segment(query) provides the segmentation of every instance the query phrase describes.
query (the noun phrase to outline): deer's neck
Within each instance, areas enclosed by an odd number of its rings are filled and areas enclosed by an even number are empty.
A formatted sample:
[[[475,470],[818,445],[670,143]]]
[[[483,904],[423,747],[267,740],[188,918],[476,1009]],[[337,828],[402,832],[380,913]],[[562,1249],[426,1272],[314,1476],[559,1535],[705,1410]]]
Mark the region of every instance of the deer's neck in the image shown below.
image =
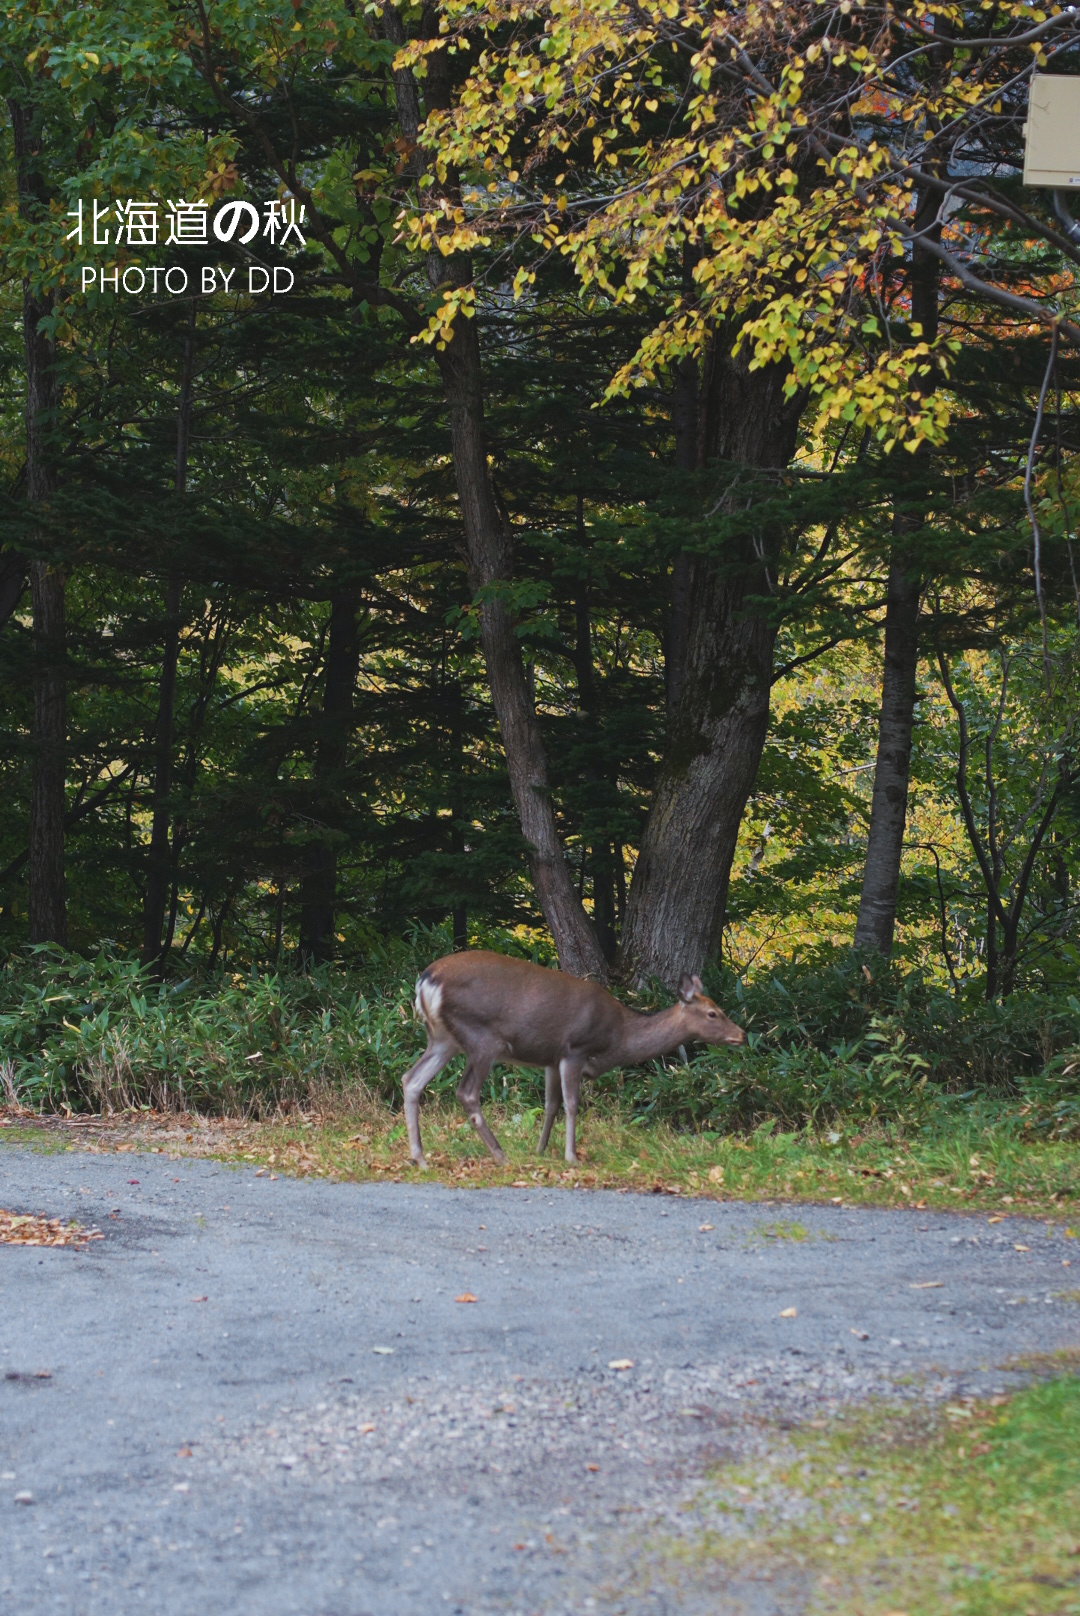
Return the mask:
[[[656,1013],[642,1014],[626,1009],[620,1028],[620,1036],[614,1064],[640,1064],[659,1057],[676,1049],[682,1041],[680,1005],[675,1005]]]

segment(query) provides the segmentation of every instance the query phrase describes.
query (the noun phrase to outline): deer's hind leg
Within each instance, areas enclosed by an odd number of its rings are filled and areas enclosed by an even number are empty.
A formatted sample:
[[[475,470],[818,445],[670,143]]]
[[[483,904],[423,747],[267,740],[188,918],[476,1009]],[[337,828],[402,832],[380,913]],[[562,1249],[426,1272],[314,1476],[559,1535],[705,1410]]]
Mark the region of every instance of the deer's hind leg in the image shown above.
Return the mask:
[[[548,1145],[552,1128],[557,1117],[562,1097],[560,1075],[558,1065],[550,1065],[545,1068],[545,1114],[538,1149],[538,1154],[544,1154]]]
[[[466,1112],[470,1122],[498,1165],[506,1165],[508,1159],[488,1125],[483,1115],[480,1103],[481,1086],[489,1074],[494,1056],[488,1053],[469,1056],[463,1077],[457,1089],[457,1097]]]
[[[582,1071],[581,1060],[565,1059],[560,1064],[559,1071],[566,1121],[565,1144],[565,1158],[568,1163],[576,1163],[576,1123],[578,1108],[578,1101]]]
[[[412,1162],[419,1168],[426,1169],[427,1165],[422,1146],[419,1122],[419,1102],[424,1089],[458,1051],[458,1045],[445,1037],[430,1035],[426,1051],[403,1078],[404,1110]]]

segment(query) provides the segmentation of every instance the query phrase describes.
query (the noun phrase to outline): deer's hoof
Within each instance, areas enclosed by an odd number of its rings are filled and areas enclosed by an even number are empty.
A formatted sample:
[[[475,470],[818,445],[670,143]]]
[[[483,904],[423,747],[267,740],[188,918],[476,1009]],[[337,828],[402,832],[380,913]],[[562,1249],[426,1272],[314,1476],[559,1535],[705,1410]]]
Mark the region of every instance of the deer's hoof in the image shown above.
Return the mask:
[[[428,1169],[428,1164],[423,1154],[412,1157],[413,1165],[419,1170],[424,1171]]]

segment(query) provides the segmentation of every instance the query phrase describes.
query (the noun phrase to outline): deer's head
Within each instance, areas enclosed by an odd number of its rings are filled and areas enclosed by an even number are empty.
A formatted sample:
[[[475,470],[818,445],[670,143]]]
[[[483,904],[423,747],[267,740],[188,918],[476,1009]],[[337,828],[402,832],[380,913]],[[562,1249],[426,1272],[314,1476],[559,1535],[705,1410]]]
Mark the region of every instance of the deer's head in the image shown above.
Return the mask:
[[[684,1042],[693,1040],[715,1045],[740,1046],[746,1042],[746,1035],[743,1029],[734,1024],[704,991],[701,979],[684,972],[679,983],[678,992],[682,1023],[686,1030]]]

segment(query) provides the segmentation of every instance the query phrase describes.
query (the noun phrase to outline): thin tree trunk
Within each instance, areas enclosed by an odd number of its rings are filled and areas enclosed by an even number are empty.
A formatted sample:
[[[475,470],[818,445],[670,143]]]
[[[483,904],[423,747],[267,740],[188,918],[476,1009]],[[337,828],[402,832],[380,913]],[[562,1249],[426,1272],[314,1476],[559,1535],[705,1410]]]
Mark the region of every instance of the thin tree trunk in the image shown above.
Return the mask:
[[[181,583],[177,577],[169,578],[165,599],[165,628],[155,735],[155,770],[152,824],[143,917],[142,962],[164,964],[162,936],[171,879],[170,819],[176,689],[180,638]],[[195,353],[196,305],[192,300],[184,342],[178,406],[174,493],[181,500],[186,492]]]
[[[450,772],[451,854],[455,861],[463,860],[466,851],[465,832],[466,798],[464,774],[464,719],[462,690],[459,681],[449,681],[446,692],[450,708],[450,740],[451,768]],[[463,897],[451,906],[452,945],[455,952],[465,951],[468,946],[468,914],[466,901]],[[460,863],[455,864],[455,879],[459,879]]]
[[[469,586],[474,595],[484,592],[479,609],[481,647],[536,895],[554,940],[562,970],[607,981],[607,967],[594,930],[576,892],[558,835],[545,753],[507,594],[512,578],[512,544],[492,484],[485,432],[481,358],[476,318],[456,318],[451,339],[437,356],[449,410],[452,452],[463,526]],[[392,72],[402,136],[415,149],[419,120],[419,104],[412,72],[401,70]],[[436,50],[427,60],[426,100],[430,108],[446,108],[451,102],[446,52]],[[472,267],[466,257],[445,258],[433,252],[428,258],[428,277],[433,289],[445,283],[468,285]],[[383,19],[387,38],[396,46],[405,42],[400,17],[388,6]],[[430,2],[424,5],[421,27],[425,38],[438,37],[437,9]],[[450,171],[444,185],[445,195],[457,195],[457,176]],[[424,159],[414,150],[408,161],[419,167]]]
[[[25,592],[28,578],[26,561],[24,557],[13,552],[0,558],[0,630],[4,627],[16,611]]]
[[[474,596],[483,592],[479,610],[481,640],[494,709],[498,719],[512,791],[526,845],[534,889],[556,945],[561,968],[571,974],[607,980],[607,966],[592,925],[575,890],[558,835],[544,748],[530,693],[507,590],[512,578],[512,545],[493,492],[485,436],[480,352],[475,319],[456,319],[453,338],[438,358],[449,408],[454,465],[464,530],[469,585]],[[468,277],[467,266],[440,259],[433,271],[455,270],[463,279]]]
[[[906,821],[917,672],[920,581],[900,551],[894,550],[889,572],[882,691],[868,842],[854,942],[856,947],[890,955],[893,942],[900,869]]]
[[[349,744],[352,728],[354,691],[359,667],[360,643],[357,620],[359,592],[352,588],[338,588],[332,596],[323,702],[318,734],[314,774],[316,810],[330,834],[309,841],[301,883],[300,957],[307,964],[328,960],[334,951],[338,853],[334,834],[340,822]]]
[[[33,707],[31,730],[32,767],[28,865],[30,942],[67,944],[64,823],[65,817],[66,702],[65,659],[65,580],[62,570],[41,558],[30,563],[34,640]],[[47,503],[59,486],[52,438],[57,429],[60,395],[54,343],[38,327],[52,309],[52,297],[36,295],[28,278],[23,284],[23,327],[27,385],[25,415],[27,451],[27,504]],[[8,104],[12,119],[20,216],[29,222],[40,218],[48,209],[40,166],[40,127],[34,109],[12,99]]]
[[[632,881],[622,939],[623,970],[637,982],[655,977],[674,988],[683,970],[698,972],[721,936],[731,866],[743,811],[754,783],[767,731],[775,628],[766,615],[748,605],[748,596],[767,596],[773,585],[768,565],[752,543],[738,543],[720,564],[696,560],[688,607],[686,653],[669,722],[669,738]],[[702,456],[755,468],[784,467],[793,453],[802,399],[783,399],[784,372],[777,365],[750,372],[746,357],[731,357],[732,333],[717,338],[707,360],[702,399]]]
[[[597,807],[604,801],[607,791],[614,789],[615,783],[606,777],[600,762],[600,724],[594,663],[590,594],[587,579],[583,578],[578,587],[574,604],[575,622],[574,660],[579,708],[582,718],[588,757],[585,774],[593,789],[593,799]],[[586,853],[583,849],[582,878],[587,866],[591,879],[593,906],[592,918],[598,943],[606,962],[614,964],[617,954],[617,935],[613,864],[610,839],[601,836],[589,843]],[[589,542],[584,519],[584,496],[577,495],[576,525],[580,551],[583,555]]]
[[[196,693],[189,712],[184,756],[175,790],[176,805],[171,842],[171,865],[169,909],[163,952],[166,956],[172,949],[178,918],[181,863],[187,837],[187,816],[194,793],[202,759],[201,736],[217,679],[227,654],[231,628],[230,607],[228,603],[215,614],[213,607],[205,617],[206,629],[200,649]],[[205,893],[201,901],[203,909],[210,903]]]
[[[906,819],[919,650],[918,625],[921,582],[910,548],[910,537],[920,522],[898,512],[889,571],[881,703],[867,848],[854,940],[855,946],[889,957],[892,951]],[[937,337],[940,261],[917,242],[913,249],[911,269],[912,319],[922,325],[922,340],[932,343]],[[940,242],[941,226],[934,223],[938,206],[937,194],[925,188],[917,207],[915,225],[929,239]],[[937,380],[934,370],[922,382],[924,393],[933,393]],[[920,448],[915,461],[924,472],[930,455]]]

